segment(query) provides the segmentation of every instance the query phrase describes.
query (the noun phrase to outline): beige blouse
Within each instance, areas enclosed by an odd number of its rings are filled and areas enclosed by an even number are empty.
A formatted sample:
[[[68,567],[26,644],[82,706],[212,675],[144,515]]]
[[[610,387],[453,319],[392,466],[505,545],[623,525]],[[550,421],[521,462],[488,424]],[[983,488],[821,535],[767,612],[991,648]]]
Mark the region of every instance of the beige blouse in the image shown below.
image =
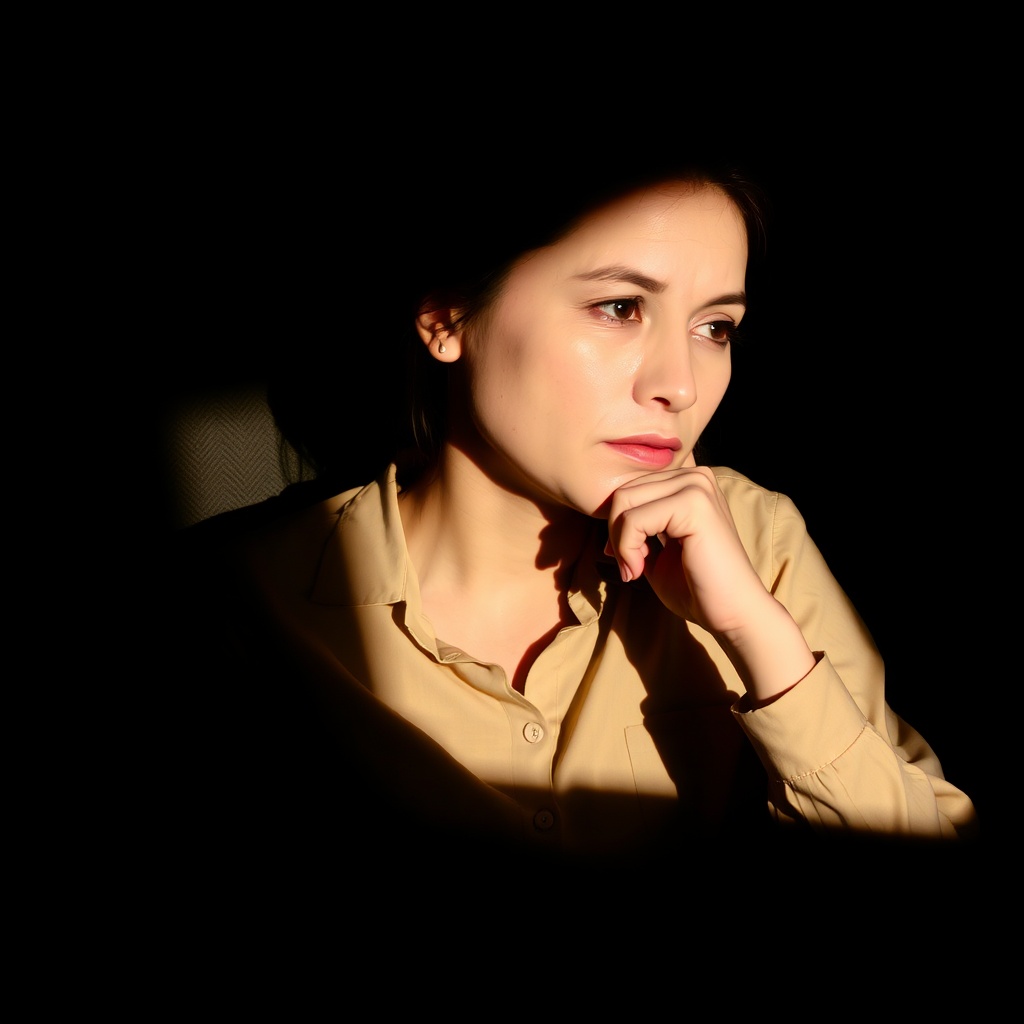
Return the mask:
[[[393,465],[380,479],[311,507],[250,538],[242,554],[272,621],[346,723],[352,748],[364,749],[367,772],[381,773],[435,824],[492,829],[547,847],[573,851],[618,851],[667,835],[715,835],[774,821],[905,836],[955,837],[974,828],[971,799],[944,780],[939,761],[925,740],[886,706],[883,663],[863,623],[830,572],[792,501],[727,468],[715,469],[745,547],[764,584],[795,617],[818,661],[811,673],[777,700],[759,710],[745,710],[742,682],[711,634],[668,613],[643,580],[621,584],[595,523],[594,552],[577,566],[568,601],[578,622],[562,629],[531,667],[523,694],[513,689],[503,670],[445,642],[422,611],[417,577],[405,547]]]

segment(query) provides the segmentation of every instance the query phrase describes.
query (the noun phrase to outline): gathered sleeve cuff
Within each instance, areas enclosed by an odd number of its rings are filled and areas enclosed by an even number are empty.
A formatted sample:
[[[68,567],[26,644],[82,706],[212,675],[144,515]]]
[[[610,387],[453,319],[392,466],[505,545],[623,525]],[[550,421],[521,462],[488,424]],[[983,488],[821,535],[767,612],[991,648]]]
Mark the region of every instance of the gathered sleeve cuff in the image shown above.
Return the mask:
[[[897,735],[884,735],[864,715],[826,655],[816,651],[817,665],[794,687],[766,706],[746,711],[743,699],[732,707],[733,714],[754,747],[769,777],[769,800],[774,815],[781,820],[803,819],[812,825],[890,834],[946,837],[970,830],[975,821],[971,800],[943,779],[936,760],[922,738],[890,711],[884,728]]]

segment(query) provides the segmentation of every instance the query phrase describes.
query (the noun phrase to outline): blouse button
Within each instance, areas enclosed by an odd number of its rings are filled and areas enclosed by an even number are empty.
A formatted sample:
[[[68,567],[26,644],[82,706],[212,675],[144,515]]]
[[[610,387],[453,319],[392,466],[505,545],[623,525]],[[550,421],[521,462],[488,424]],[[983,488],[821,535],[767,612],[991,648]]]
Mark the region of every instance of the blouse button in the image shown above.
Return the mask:
[[[523,733],[526,740],[530,743],[536,743],[543,739],[544,731],[542,727],[537,722],[529,722],[524,726]]]
[[[546,831],[551,829],[554,824],[554,816],[551,811],[542,809],[536,812],[533,819],[534,824],[536,829],[540,831]]]

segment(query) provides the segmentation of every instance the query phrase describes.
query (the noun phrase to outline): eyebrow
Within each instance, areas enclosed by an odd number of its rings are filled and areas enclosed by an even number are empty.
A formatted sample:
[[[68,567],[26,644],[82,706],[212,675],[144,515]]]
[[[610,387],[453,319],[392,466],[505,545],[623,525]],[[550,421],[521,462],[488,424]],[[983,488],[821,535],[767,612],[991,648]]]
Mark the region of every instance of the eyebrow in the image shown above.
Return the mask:
[[[659,294],[665,290],[666,283],[650,277],[630,267],[622,265],[612,265],[577,275],[575,279],[587,281],[621,281],[633,284],[640,288],[653,294]],[[741,305],[746,309],[747,297],[744,291],[720,295],[704,304],[704,308],[717,305]]]
[[[586,273],[577,275],[577,279],[586,281],[597,280],[617,280],[631,283],[642,289],[655,294],[662,292],[666,288],[666,283],[654,279],[632,268],[622,265],[605,266]]]

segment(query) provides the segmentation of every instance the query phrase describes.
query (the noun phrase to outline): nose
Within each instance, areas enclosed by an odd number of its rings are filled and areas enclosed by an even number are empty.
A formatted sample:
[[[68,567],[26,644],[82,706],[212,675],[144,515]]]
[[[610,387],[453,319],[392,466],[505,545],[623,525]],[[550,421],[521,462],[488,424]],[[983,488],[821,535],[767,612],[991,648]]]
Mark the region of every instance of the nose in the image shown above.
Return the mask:
[[[680,411],[693,405],[697,397],[696,384],[691,349],[691,340],[687,331],[663,333],[660,337],[650,339],[650,343],[646,349],[634,380],[634,399],[639,405],[659,404],[671,411]]]

